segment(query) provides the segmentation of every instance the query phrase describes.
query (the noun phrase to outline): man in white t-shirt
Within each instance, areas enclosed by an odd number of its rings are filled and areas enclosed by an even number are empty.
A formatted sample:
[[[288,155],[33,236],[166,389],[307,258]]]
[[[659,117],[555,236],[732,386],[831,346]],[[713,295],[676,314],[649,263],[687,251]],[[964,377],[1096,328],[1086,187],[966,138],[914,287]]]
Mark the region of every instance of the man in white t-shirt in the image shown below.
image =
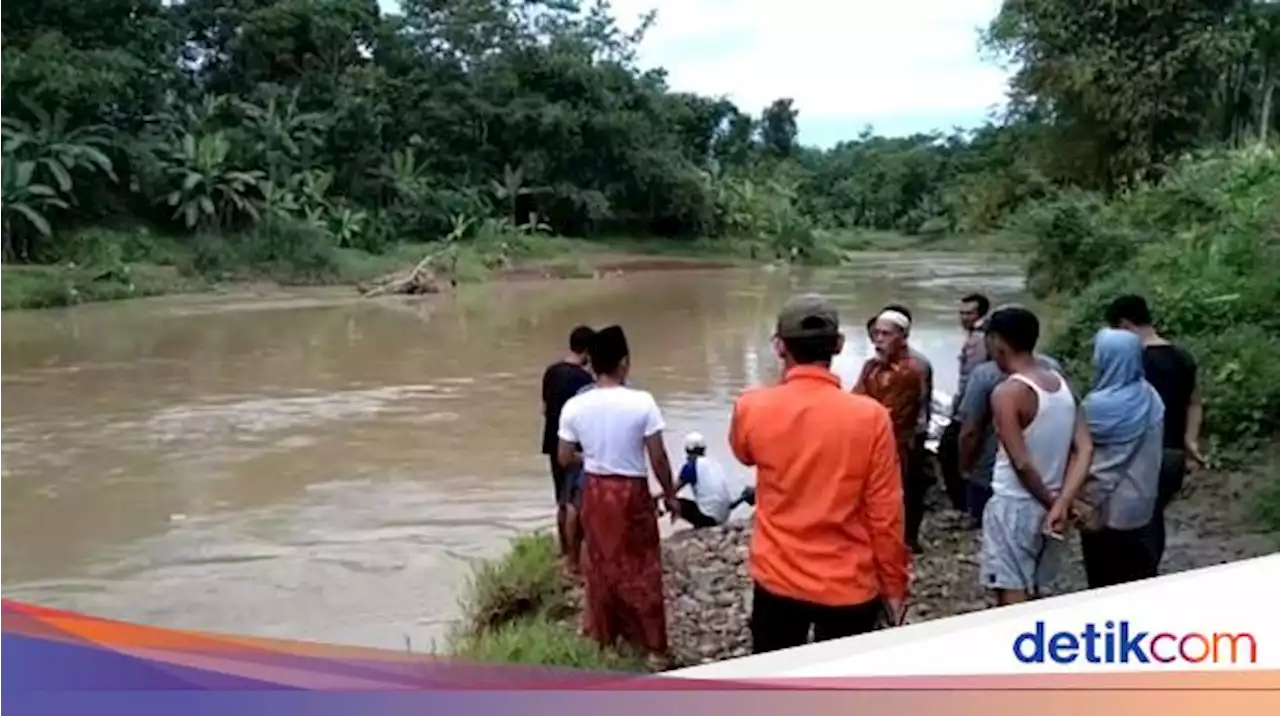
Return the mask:
[[[579,521],[584,539],[582,571],[585,589],[585,620],[588,634],[607,647],[622,639],[658,658],[665,656],[668,649],[657,514],[649,486],[649,467],[653,469],[673,521],[679,509],[670,464],[661,435],[666,424],[652,394],[626,386],[631,360],[625,335],[620,326],[610,326],[596,333],[587,349],[596,377],[596,386],[567,400],[561,412],[558,432],[558,462],[569,472],[581,461],[584,475]]]
[[[686,436],[685,443],[686,460],[677,482],[677,493],[689,487],[694,499],[680,498],[680,517],[696,528],[712,527],[725,523],[734,509],[743,502],[754,505],[754,490],[749,487],[735,493],[724,471],[717,462],[706,456],[706,441],[700,433],[692,432]]]

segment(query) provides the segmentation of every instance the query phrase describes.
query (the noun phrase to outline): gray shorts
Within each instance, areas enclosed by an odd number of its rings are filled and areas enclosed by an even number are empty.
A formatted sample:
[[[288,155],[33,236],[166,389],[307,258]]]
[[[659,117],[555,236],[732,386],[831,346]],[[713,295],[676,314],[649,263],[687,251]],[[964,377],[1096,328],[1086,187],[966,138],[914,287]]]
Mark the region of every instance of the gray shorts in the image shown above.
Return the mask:
[[[1043,523],[1047,511],[1036,500],[994,495],[987,503],[983,514],[981,559],[979,572],[981,584],[988,589],[1023,590],[1035,595],[1045,591],[1057,577],[1066,544],[1042,535]]]

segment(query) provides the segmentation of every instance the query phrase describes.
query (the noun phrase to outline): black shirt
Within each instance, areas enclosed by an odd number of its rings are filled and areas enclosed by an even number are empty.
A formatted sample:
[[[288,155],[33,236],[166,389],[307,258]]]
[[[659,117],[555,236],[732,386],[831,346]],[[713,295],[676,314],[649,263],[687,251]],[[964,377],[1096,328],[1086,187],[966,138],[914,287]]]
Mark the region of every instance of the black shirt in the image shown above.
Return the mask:
[[[1165,405],[1165,419],[1164,448],[1184,449],[1187,411],[1197,382],[1197,366],[1193,357],[1186,351],[1174,345],[1165,344],[1148,346],[1144,350],[1144,368],[1146,380],[1157,390]]]
[[[542,452],[548,455],[554,454],[558,444],[558,423],[564,404],[585,386],[593,382],[593,378],[589,372],[580,366],[561,361],[548,367],[544,373],[542,385],[542,397],[546,407],[543,437]]]

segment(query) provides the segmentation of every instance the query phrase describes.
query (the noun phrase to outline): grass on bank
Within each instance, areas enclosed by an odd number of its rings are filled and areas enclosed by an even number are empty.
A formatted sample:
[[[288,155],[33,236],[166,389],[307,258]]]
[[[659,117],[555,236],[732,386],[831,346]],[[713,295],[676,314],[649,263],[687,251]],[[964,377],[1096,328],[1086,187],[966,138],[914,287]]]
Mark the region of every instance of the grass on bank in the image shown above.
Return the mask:
[[[548,532],[542,531],[516,537],[501,557],[476,563],[460,600],[462,618],[449,635],[446,645],[451,656],[474,662],[530,664],[599,670],[634,672],[645,670],[645,661],[639,656],[619,650],[605,649],[578,632],[575,621],[578,611],[571,585],[562,575],[557,563],[558,550],[554,539]]]
[[[743,238],[683,239],[616,237],[585,239],[521,233],[475,237],[455,243],[393,243],[376,252],[333,245],[332,237],[296,223],[263,225],[246,234],[178,239],[141,229],[86,229],[66,238],[56,256],[41,257],[45,263],[3,265],[3,310],[57,307],[89,302],[208,290],[216,285],[240,282],[269,281],[285,285],[328,285],[359,284],[387,274],[408,269],[429,254],[437,254],[440,269],[455,269],[458,282],[482,282],[503,271],[533,264],[558,277],[590,277],[595,259],[608,255],[640,255],[763,262],[784,260],[788,257],[768,240]],[[992,236],[910,236],[889,232],[859,231],[818,231],[803,260],[812,264],[838,264],[863,251],[980,251],[992,249]]]

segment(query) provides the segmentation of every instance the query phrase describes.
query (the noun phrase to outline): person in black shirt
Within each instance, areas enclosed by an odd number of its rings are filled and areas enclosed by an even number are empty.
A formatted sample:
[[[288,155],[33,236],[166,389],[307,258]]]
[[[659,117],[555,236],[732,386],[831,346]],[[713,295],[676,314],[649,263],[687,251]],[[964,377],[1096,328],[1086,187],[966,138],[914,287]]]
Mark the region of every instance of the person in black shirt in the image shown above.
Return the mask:
[[[1165,546],[1164,508],[1181,490],[1186,473],[1204,465],[1205,460],[1198,444],[1203,412],[1196,361],[1188,352],[1164,339],[1155,329],[1148,305],[1142,297],[1130,294],[1116,298],[1107,309],[1105,317],[1108,325],[1137,333],[1144,343],[1144,377],[1157,391],[1165,405],[1164,451],[1155,513],[1146,531],[1146,540],[1154,568],[1158,569]]]
[[[586,386],[594,382],[594,378],[587,368],[589,364],[587,349],[596,332],[589,327],[580,325],[572,330],[569,337],[569,352],[565,357],[549,366],[544,373],[542,383],[542,394],[544,421],[542,444],[542,453],[548,456],[557,508],[557,531],[563,556],[567,559],[571,569],[576,567],[577,561],[576,547],[577,543],[576,514],[570,499],[573,486],[569,484],[569,475],[557,460],[558,439],[557,432],[562,410],[566,402]]]

